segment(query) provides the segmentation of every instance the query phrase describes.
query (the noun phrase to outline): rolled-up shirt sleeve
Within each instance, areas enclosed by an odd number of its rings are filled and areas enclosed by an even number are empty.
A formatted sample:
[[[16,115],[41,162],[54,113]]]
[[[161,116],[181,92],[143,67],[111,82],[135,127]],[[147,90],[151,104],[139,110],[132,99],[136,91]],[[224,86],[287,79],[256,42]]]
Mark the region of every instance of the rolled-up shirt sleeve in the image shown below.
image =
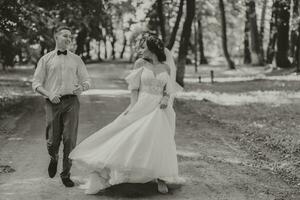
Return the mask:
[[[33,90],[36,91],[37,88],[41,86],[43,86],[44,81],[46,72],[44,59],[42,58],[38,61],[37,67],[33,76],[33,80],[32,85]]]
[[[79,58],[80,62],[79,60],[78,70],[77,70],[79,82],[81,84],[86,84],[88,85],[88,89],[87,87],[88,90],[91,86],[91,81],[90,77],[88,73],[85,65],[81,58]]]

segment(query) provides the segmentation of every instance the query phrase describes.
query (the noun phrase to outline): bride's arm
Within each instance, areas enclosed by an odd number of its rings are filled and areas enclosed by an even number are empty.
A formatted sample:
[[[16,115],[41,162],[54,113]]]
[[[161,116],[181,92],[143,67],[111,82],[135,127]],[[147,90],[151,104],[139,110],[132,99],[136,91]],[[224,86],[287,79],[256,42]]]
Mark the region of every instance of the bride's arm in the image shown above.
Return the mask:
[[[164,87],[163,96],[160,103],[160,108],[163,109],[167,108],[170,97],[170,96],[166,91],[166,86]]]
[[[125,109],[124,115],[126,115],[136,103],[138,99],[138,97],[139,91],[137,90],[131,90],[130,101],[130,103],[126,110]]]
[[[143,66],[147,63],[143,58],[139,58],[135,61],[133,69],[137,69]]]
[[[136,103],[138,101],[138,97],[139,91],[138,89],[134,90],[131,90],[130,106],[131,107],[133,107]]]
[[[129,85],[128,88],[131,92],[130,97],[130,104],[127,109],[126,108],[125,114],[127,114],[131,108],[135,105],[138,100],[139,90],[141,78],[142,69],[140,65],[142,61],[141,59],[135,62],[134,67],[135,68],[131,74],[124,79],[128,82]]]
[[[168,84],[168,82],[164,87],[163,92],[163,96],[160,103],[160,108],[163,109],[167,108],[170,97],[170,95],[167,90]],[[170,69],[168,65],[166,64],[164,65],[165,69],[170,76]]]
[[[137,101],[138,100],[139,88],[134,88],[136,89],[131,89],[131,90],[130,106],[128,107],[133,107],[133,106]],[[135,70],[140,68],[145,64],[145,60],[141,58],[140,58],[136,60],[134,64],[134,68]],[[139,78],[139,83],[140,81],[140,76],[138,76]]]

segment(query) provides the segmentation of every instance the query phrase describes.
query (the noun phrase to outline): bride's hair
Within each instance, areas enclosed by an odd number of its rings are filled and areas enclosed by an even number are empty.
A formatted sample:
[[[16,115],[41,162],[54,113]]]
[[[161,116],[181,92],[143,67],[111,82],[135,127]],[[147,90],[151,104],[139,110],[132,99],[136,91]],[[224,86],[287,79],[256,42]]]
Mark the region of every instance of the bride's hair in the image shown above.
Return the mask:
[[[157,37],[152,35],[146,38],[146,43],[149,50],[157,56],[159,62],[162,62],[166,61],[166,56],[164,51],[164,47],[163,42]]]
[[[146,31],[142,33],[142,37],[140,41],[140,45],[145,42],[149,50],[157,56],[159,62],[163,62],[166,61],[166,56],[164,50],[164,45],[162,41],[154,34],[148,31]]]

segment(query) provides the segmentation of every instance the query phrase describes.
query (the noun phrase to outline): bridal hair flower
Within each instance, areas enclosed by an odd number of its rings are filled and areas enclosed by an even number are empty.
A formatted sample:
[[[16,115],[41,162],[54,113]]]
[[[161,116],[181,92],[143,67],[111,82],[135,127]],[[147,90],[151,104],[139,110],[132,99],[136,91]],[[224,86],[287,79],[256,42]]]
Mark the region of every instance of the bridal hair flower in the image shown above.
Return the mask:
[[[150,35],[147,40],[151,41],[152,42],[156,45],[159,50],[163,51],[164,50],[164,46],[162,41],[157,37],[152,35]]]
[[[148,31],[146,31],[141,34],[141,38],[139,42],[139,46],[140,46],[147,40],[151,41],[152,42],[157,46],[159,50],[163,51],[164,49],[164,45],[163,43],[156,34],[153,33]]]

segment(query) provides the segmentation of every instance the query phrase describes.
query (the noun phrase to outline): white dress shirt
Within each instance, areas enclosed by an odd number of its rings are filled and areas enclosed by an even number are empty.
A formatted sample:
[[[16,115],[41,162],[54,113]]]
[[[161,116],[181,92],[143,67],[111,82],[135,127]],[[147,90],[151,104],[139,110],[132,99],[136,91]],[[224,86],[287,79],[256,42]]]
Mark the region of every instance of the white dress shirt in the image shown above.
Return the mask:
[[[89,88],[91,85],[91,81],[84,63],[81,58],[77,55],[67,50],[67,55],[57,55],[57,48],[42,57],[39,61],[36,69],[34,74],[32,86],[35,92],[38,87],[42,86],[44,89],[53,94],[64,95],[72,94],[75,89],[77,85],[87,84]]]

